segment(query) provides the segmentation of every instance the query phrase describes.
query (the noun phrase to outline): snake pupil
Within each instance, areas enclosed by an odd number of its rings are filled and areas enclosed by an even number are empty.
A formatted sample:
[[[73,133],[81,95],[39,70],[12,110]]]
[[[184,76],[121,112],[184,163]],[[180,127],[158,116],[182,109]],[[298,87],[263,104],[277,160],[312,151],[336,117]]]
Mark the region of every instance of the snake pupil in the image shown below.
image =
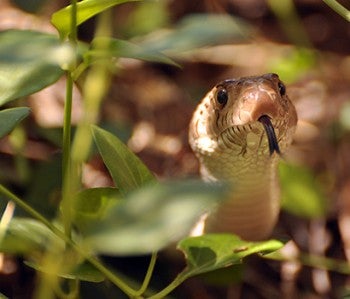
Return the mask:
[[[278,83],[278,88],[281,96],[284,96],[286,93],[286,89],[285,85],[281,82]]]
[[[216,97],[219,104],[224,105],[227,103],[228,99],[228,95],[226,89],[222,89],[218,91]]]

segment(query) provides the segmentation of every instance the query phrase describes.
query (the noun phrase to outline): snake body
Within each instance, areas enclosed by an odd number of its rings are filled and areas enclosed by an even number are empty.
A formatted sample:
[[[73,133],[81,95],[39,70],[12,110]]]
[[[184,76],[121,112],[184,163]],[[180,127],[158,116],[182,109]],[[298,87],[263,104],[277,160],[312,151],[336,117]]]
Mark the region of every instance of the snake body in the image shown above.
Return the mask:
[[[200,171],[203,178],[207,181],[225,181],[232,184],[232,189],[227,200],[221,204],[205,218],[201,222],[202,232],[217,232],[234,233],[247,240],[259,240],[267,238],[271,233],[277,220],[280,208],[279,198],[280,196],[277,169],[279,159],[291,144],[297,121],[296,110],[287,95],[285,86],[276,74],[267,74],[260,76],[245,77],[238,79],[230,79],[219,83],[205,96],[196,109],[191,120],[189,131],[189,142],[200,163]]]

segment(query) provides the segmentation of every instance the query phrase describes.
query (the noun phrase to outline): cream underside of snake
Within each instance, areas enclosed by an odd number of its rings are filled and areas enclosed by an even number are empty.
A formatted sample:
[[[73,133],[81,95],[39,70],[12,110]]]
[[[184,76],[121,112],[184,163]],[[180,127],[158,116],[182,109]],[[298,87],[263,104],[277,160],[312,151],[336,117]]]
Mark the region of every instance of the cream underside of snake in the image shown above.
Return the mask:
[[[248,77],[223,81],[214,87],[204,98],[200,103],[194,113],[190,124],[189,135],[189,142],[200,163],[200,171],[203,179],[210,182],[223,181],[229,182],[232,188],[225,201],[214,210],[204,215],[193,230],[191,235],[200,235],[204,233],[234,233],[247,240],[262,240],[269,237],[277,221],[280,208],[280,195],[277,168],[279,160],[291,144],[297,121],[297,117],[295,109],[285,92],[285,87],[276,74],[267,74],[260,76]],[[271,137],[267,137],[266,127],[259,120],[262,116],[269,121],[279,147],[278,151],[271,151]],[[223,90],[228,95],[226,103],[219,103],[218,98],[218,93]]]

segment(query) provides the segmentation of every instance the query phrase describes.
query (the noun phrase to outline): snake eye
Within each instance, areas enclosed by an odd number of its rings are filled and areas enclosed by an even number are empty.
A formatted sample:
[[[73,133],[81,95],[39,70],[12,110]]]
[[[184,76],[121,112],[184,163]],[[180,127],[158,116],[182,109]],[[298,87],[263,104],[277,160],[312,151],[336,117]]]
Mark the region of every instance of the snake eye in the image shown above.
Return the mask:
[[[286,93],[286,89],[285,85],[281,82],[278,82],[278,88],[281,96],[284,96]]]
[[[217,93],[216,98],[218,103],[222,105],[225,105],[227,103],[228,99],[228,95],[226,89],[220,89]]]

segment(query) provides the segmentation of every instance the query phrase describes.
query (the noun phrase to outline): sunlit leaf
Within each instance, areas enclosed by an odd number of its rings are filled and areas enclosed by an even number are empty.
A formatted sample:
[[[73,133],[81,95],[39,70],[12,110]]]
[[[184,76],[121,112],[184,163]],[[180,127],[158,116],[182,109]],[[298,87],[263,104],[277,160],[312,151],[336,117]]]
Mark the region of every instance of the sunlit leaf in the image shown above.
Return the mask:
[[[82,191],[74,198],[73,211],[74,224],[78,227],[80,231],[84,231],[89,227],[93,226],[104,217],[110,208],[115,205],[118,201],[119,193],[116,188],[109,188],[97,188],[87,189]]]
[[[233,18],[228,15],[202,14],[198,14],[189,16],[180,21],[176,27],[172,30],[162,32],[164,33],[153,34],[143,41],[142,46],[149,51],[156,51],[161,52],[166,50],[172,53],[182,51],[186,51],[202,47],[226,43],[236,41],[241,41],[247,38],[250,32],[250,28],[241,20]]]
[[[0,32],[0,105],[12,100],[31,94],[53,83],[59,79],[64,72],[60,66],[69,63],[72,54],[67,46],[61,44],[57,36],[39,32],[19,30],[9,30]]]
[[[139,0],[85,0],[77,3],[77,25],[81,24],[92,17],[102,12],[107,9],[120,4],[130,2],[141,1]],[[51,22],[56,28],[59,32],[61,37],[64,38],[68,36],[70,32],[71,12],[72,7],[70,5],[56,12],[52,15]]]
[[[287,211],[300,217],[313,218],[325,216],[327,212],[327,200],[322,190],[321,186],[317,181],[314,174],[310,170],[305,167],[281,163],[279,168],[282,193],[282,207]]]
[[[185,254],[187,265],[186,269],[180,275],[180,277],[186,277],[186,278],[218,269],[242,262],[243,258],[252,254],[261,253],[265,253],[277,250],[283,246],[282,242],[275,240],[271,240],[260,242],[247,242],[234,235],[226,234],[209,234],[197,237],[190,237],[179,242],[178,247]]]
[[[95,142],[102,157],[113,179],[121,194],[125,194],[129,191],[134,190],[144,185],[156,181],[153,175],[137,156],[129,150],[127,146],[112,134],[95,126],[93,128],[93,134]]]
[[[13,128],[29,114],[30,110],[29,108],[25,107],[20,107],[16,108],[13,108],[7,109],[0,111],[0,138],[4,136],[10,132]]]
[[[93,44],[100,42],[109,43],[108,55],[117,57],[132,58],[150,62],[164,63],[173,65],[178,66],[178,64],[174,61],[168,57],[161,53],[147,48],[134,43],[122,40],[116,39],[98,38],[93,41]],[[97,58],[104,54],[92,49],[91,51],[86,54],[89,55],[93,58]]]
[[[84,281],[93,282],[101,282],[105,279],[101,272],[100,272],[94,267],[89,263],[85,262],[76,266],[73,270],[67,273],[63,272],[55,273],[54,274],[60,277],[68,279],[76,279]],[[44,273],[48,273],[48,270],[32,261],[25,261],[25,264],[30,267],[36,270]]]
[[[203,213],[211,209],[217,202],[223,198],[224,188],[217,185],[210,185],[197,181],[187,181],[162,184],[156,184],[145,187],[133,192],[111,209],[107,217],[93,227],[89,233],[86,240],[87,244],[96,252],[114,255],[120,255],[143,254],[159,250],[170,243],[178,240],[187,235]]]
[[[30,252],[34,250],[45,250],[47,245],[52,241],[56,242],[56,244],[63,244],[61,240],[43,224],[33,219],[27,218],[21,218],[17,217],[12,219],[8,226],[5,234],[3,238],[0,243],[0,251],[10,253],[26,253]]]
[[[1,293],[0,294],[0,299],[9,299],[9,298]]]
[[[271,71],[278,74],[283,80],[283,81],[288,83],[295,82],[298,78],[302,78],[306,72],[315,67],[316,61],[316,53],[310,49],[300,48],[291,48],[284,57],[279,56],[275,57],[271,57],[269,69]]]

